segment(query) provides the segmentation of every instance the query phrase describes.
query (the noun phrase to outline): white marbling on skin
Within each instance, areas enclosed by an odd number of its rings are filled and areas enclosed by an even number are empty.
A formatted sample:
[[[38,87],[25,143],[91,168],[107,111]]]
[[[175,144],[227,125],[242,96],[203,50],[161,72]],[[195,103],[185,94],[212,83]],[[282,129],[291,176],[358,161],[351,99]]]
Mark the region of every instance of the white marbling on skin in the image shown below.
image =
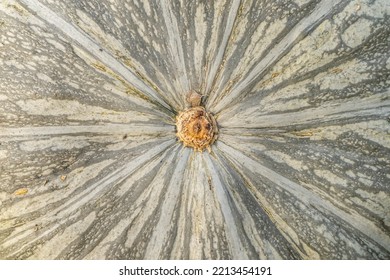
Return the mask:
[[[350,0],[346,1],[308,0],[273,1],[269,0],[167,1],[5,0],[0,2],[0,259],[390,259],[390,50],[390,6],[387,0]],[[216,116],[220,133],[211,153],[199,153],[182,146],[175,137],[175,115],[186,107],[186,96],[192,89],[202,94],[205,107]]]

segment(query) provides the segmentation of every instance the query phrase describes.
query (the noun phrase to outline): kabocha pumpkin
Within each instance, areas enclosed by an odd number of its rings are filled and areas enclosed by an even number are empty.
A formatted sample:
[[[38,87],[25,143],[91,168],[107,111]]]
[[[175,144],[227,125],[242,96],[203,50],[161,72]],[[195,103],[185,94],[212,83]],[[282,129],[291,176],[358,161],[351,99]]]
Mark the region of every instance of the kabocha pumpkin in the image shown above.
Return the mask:
[[[390,7],[387,0],[331,1],[292,0],[288,1],[86,1],[6,0],[0,4],[0,259],[390,259],[390,78]]]

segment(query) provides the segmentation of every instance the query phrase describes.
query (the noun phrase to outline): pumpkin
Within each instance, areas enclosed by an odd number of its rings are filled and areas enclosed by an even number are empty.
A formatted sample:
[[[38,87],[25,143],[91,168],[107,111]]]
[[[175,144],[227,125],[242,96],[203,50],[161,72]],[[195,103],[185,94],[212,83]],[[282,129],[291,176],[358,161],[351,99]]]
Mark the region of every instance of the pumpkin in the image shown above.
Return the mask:
[[[390,94],[390,17],[390,7],[387,0],[327,1],[296,0],[280,1],[231,0],[207,1],[169,1],[5,0],[0,5],[0,259],[390,259],[390,253]],[[191,128],[178,130],[178,119]]]

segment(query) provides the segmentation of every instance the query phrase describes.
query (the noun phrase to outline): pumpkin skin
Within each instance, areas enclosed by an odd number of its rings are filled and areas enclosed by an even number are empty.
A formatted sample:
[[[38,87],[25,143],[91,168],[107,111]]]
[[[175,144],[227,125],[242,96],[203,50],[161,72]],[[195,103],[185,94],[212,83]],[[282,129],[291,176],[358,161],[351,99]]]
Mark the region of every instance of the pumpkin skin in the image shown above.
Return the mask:
[[[6,0],[0,4],[0,259],[390,259],[390,141],[389,137],[390,89],[389,5],[387,0],[367,1],[136,1],[38,0]],[[186,108],[186,96],[191,90],[202,94],[205,108],[216,117],[220,133],[210,152],[198,152],[181,144],[175,134],[175,116]]]

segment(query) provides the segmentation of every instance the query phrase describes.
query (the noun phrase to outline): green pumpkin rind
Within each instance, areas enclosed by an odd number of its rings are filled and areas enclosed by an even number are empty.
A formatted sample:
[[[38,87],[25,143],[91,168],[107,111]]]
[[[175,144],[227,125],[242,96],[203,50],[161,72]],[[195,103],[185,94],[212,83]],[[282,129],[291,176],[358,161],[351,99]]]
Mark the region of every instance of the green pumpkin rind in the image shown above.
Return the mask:
[[[0,259],[390,259],[390,85],[389,6],[387,0],[367,1],[157,1],[86,1],[7,0],[0,3]],[[198,92],[206,109],[217,118],[219,133],[210,153],[197,153],[178,142],[175,133],[175,116],[186,108],[187,94],[192,91]]]

